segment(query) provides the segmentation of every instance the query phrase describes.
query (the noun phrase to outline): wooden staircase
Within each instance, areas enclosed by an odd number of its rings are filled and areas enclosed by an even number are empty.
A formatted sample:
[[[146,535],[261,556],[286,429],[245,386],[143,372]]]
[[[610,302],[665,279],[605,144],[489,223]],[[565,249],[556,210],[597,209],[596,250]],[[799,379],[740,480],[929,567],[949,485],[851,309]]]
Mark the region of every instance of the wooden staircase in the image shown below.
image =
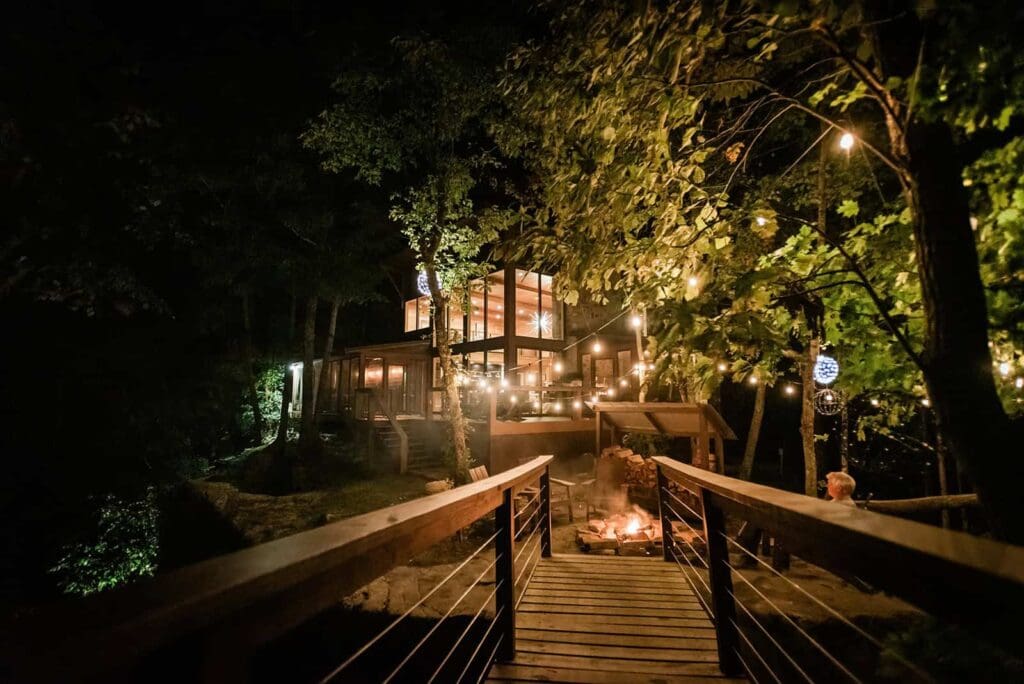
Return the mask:
[[[444,469],[441,458],[440,445],[436,427],[425,420],[405,419],[399,422],[406,434],[407,444],[407,463],[406,472],[424,477],[431,480],[443,478]],[[387,457],[398,463],[402,439],[388,420],[377,420],[374,425],[378,443],[385,450]]]

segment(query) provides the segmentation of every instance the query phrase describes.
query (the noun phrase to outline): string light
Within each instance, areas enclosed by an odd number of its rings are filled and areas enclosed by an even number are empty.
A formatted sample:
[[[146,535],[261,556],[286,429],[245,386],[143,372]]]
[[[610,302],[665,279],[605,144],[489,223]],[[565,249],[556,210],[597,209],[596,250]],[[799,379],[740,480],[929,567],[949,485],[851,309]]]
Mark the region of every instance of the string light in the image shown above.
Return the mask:
[[[640,328],[642,324],[642,318],[638,315],[633,315],[630,320],[631,326],[636,329]]]
[[[855,139],[852,133],[848,132],[844,132],[841,136],[839,140],[839,144],[840,148],[846,151],[851,150],[854,144]]]
[[[555,402],[553,405],[553,411],[555,412],[559,412],[562,410],[562,406],[561,402]]]
[[[606,392],[606,395],[610,398],[614,397],[615,393],[615,392],[614,388],[608,388]]]
[[[687,281],[688,285],[691,287],[696,287],[699,283],[699,279],[695,276],[690,276]]]
[[[624,388],[628,387],[629,383],[627,379],[623,378],[619,381],[620,386]],[[1019,383],[1021,379],[1018,379]],[[1019,384],[1018,387],[1020,386]]]
[[[761,216],[757,216],[755,220],[758,226],[762,226],[766,225],[768,221],[765,217]]]
[[[485,379],[481,379],[478,383],[478,387],[482,390],[488,389],[489,388],[489,384]]]
[[[756,385],[758,383],[758,379],[757,376],[752,374],[748,378],[748,383],[752,385]]]
[[[880,405],[880,401],[876,398],[871,398],[870,400],[870,404],[874,407],[878,407]]]
[[[1001,362],[998,367],[1000,373],[1003,377],[1007,377],[1009,375],[1011,368],[1009,362]]]
[[[599,399],[598,395],[597,394],[593,394],[595,395],[592,395],[591,400],[592,403],[597,403]]]
[[[510,395],[510,402],[514,404],[517,403],[518,399],[516,395],[512,395],[511,397]]]
[[[1015,381],[1015,387],[1018,389],[1024,388],[1024,377],[1017,377]]]
[[[717,365],[717,369],[719,372],[723,372],[727,371],[728,367],[728,365],[724,362],[719,362]]]
[[[573,408],[578,409],[582,408],[582,402],[579,400],[575,400],[573,403]]]
[[[509,385],[507,378],[501,378],[500,383],[502,388],[507,388]]]
[[[839,370],[839,363],[833,358],[824,354],[817,356],[813,370],[813,377],[819,384],[828,385],[835,381],[838,376]]]
[[[595,340],[592,346],[592,351],[595,353],[600,353],[602,350],[602,346],[599,340],[595,339]]]
[[[930,407],[931,406],[931,402],[929,398],[924,398],[921,400],[921,404],[926,407]]]
[[[561,361],[555,361],[553,368],[556,373],[562,373],[563,369],[563,365]]]
[[[795,389],[793,385],[785,385],[784,390],[785,394],[789,395],[793,395],[795,393]]]

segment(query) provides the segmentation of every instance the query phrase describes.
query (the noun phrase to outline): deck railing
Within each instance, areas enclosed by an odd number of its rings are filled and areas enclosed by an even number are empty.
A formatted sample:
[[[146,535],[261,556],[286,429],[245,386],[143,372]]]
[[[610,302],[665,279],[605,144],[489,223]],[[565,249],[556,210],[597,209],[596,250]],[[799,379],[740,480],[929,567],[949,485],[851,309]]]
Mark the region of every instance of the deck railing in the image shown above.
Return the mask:
[[[878,673],[857,671],[859,663],[852,663],[779,606],[749,570],[741,570],[732,558],[740,559],[798,599],[812,604],[861,647],[884,655],[892,681],[932,681],[934,675],[891,642],[882,640],[829,604],[832,596],[818,596],[781,570],[791,553],[870,592],[885,591],[944,621],[957,623],[1015,658],[1024,653],[1024,634],[1017,624],[1024,607],[1024,548],[795,494],[705,471],[665,457],[655,457],[658,467],[659,514],[666,532],[676,523],[681,534],[664,536],[664,560],[677,563],[715,624],[721,670],[728,675],[744,674],[753,681],[861,681],[878,679]],[[739,521],[753,525],[773,546],[773,562],[767,562],[758,555],[757,543],[735,538]],[[758,602],[760,610],[747,602]]]
[[[494,513],[494,533],[409,609],[341,662],[324,664],[323,680],[339,679],[440,588],[465,573],[473,559],[493,552],[493,561],[470,579],[468,588],[417,644],[389,645],[383,657],[384,673],[409,676],[410,662],[422,673],[423,660],[412,660],[427,652],[439,661],[430,666],[439,681],[478,680],[494,659],[514,650],[516,603],[540,556],[550,555],[550,502],[547,471],[553,456],[542,456],[506,472],[458,488],[338,522],[193,565],[135,585],[36,611],[4,627],[0,679],[22,682],[49,681],[150,681],[173,660],[177,672],[188,662],[183,681],[247,681],[252,677],[251,658],[265,645],[334,607],[344,597],[441,541]],[[468,597],[472,588],[492,578],[494,587],[450,648],[435,642],[443,635],[438,629]],[[382,666],[379,653],[374,666]]]

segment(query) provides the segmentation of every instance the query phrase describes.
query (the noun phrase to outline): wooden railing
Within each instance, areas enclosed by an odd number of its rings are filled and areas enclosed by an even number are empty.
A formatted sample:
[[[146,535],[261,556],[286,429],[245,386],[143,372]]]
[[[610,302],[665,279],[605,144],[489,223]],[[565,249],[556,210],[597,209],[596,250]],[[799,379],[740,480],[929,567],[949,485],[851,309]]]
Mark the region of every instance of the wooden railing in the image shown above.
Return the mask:
[[[477,649],[472,654],[486,669],[493,657],[514,648],[516,588],[528,574],[528,562],[550,554],[550,500],[546,474],[553,456],[542,456],[511,470],[458,488],[338,522],[193,565],[135,585],[36,611],[4,626],[1,678],[21,682],[50,681],[146,681],[161,668],[161,658],[194,658],[198,669],[187,679],[218,682],[247,680],[250,656],[262,646],[337,604],[340,599],[442,540],[495,511],[494,553],[496,616],[488,630],[495,643],[492,651]],[[515,511],[516,495],[530,484],[540,484],[528,504]]]
[[[771,537],[775,546],[861,586],[890,593],[936,617],[956,623],[1018,657],[1024,652],[1024,634],[1017,625],[1024,608],[1024,548],[800,495],[716,474],[664,457],[654,457],[658,467],[659,513],[666,531],[675,520],[690,528],[691,538],[704,541],[703,550],[686,540],[674,543],[671,535],[665,535],[664,559],[678,563],[714,621],[721,668],[726,675],[745,674],[755,681],[817,680],[804,660],[787,652],[793,649],[737,598],[733,580],[744,583],[761,601],[779,613],[787,628],[806,639],[832,679],[860,681],[858,676],[758,589],[730,562],[730,554],[749,557],[799,596],[805,597],[877,649],[892,650],[828,605],[828,597],[816,597],[760,558],[727,532],[726,521],[746,521]],[[931,677],[899,654],[893,655],[907,678],[927,680]],[[754,645],[758,639],[774,652],[767,656]]]
[[[407,471],[409,451],[408,440],[408,434],[386,404],[381,393],[377,390],[372,388],[361,388],[356,390],[357,409],[355,414],[357,418],[368,421],[368,434],[369,444],[372,450],[375,435],[373,424],[378,413],[386,418],[399,439],[399,472],[403,474]]]

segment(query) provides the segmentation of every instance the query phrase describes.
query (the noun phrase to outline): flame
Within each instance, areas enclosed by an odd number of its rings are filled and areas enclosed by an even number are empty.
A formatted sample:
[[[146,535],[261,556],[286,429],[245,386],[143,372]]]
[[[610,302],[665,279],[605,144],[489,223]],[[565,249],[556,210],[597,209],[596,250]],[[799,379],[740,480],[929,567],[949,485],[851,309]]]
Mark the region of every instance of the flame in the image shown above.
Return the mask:
[[[630,519],[626,526],[625,531],[626,533],[631,535],[636,533],[640,530],[641,524],[639,516],[635,515],[630,515]]]

